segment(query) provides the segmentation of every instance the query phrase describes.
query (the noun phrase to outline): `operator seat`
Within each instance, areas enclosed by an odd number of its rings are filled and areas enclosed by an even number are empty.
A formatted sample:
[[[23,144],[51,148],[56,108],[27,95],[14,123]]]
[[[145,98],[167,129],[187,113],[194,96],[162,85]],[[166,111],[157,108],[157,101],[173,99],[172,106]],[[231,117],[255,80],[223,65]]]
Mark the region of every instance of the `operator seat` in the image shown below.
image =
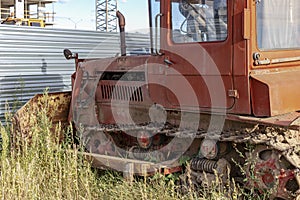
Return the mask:
[[[206,0],[201,0],[201,5],[192,5],[189,0],[180,0],[179,5],[179,10],[182,15],[186,18],[187,24],[187,31],[186,31],[188,36],[193,38],[194,41],[207,41],[207,28],[206,23],[205,8],[206,10],[207,6],[205,3]]]

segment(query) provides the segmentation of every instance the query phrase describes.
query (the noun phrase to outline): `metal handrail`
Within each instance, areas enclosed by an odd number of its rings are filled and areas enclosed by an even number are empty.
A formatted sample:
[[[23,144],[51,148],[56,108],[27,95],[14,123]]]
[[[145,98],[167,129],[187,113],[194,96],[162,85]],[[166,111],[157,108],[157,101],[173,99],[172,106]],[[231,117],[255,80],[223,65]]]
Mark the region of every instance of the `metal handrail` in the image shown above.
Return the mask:
[[[155,51],[157,55],[161,55],[163,54],[159,52],[158,45],[158,19],[164,15],[161,13],[160,13],[156,15],[155,18]]]

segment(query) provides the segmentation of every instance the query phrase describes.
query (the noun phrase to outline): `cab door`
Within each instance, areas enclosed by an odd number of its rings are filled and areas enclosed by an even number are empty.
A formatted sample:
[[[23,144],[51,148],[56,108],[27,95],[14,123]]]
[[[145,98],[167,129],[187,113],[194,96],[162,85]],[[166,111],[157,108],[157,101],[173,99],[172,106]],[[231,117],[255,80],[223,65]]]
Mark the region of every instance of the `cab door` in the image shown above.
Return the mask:
[[[165,0],[162,4],[165,15],[161,18],[162,30],[160,31],[161,43],[160,51],[162,52],[165,62],[168,67],[166,71],[167,94],[167,98],[170,104],[181,109],[219,111],[233,107],[235,95],[233,81],[233,70],[232,22],[233,1],[218,0]]]

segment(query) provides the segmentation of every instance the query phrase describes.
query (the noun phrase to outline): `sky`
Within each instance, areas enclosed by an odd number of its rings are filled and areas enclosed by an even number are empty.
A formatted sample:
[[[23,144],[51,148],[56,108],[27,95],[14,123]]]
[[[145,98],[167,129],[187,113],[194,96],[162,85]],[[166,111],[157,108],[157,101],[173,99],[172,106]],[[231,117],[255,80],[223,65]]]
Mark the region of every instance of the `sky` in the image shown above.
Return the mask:
[[[65,28],[94,30],[96,29],[95,14],[95,0],[59,0],[58,2],[47,6],[48,11],[54,9],[55,13],[55,28]],[[118,0],[118,10],[122,12],[125,17],[126,21],[126,31],[133,32],[143,32],[139,29],[144,29],[148,27],[148,9],[147,0]]]

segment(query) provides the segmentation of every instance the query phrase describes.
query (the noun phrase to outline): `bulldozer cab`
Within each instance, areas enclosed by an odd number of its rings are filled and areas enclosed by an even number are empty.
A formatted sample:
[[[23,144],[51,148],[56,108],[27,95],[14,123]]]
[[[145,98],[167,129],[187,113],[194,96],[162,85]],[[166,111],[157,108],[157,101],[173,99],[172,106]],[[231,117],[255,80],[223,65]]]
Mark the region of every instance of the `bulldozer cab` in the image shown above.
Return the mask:
[[[291,104],[290,99],[299,99],[300,95],[296,90],[300,55],[300,20],[299,13],[300,1],[262,0],[257,1],[251,0],[232,1],[226,0],[168,0],[164,1],[150,0],[150,20],[152,44],[152,54],[161,56],[170,68],[167,69],[166,82],[171,85],[183,85],[179,77],[183,75],[198,96],[198,100],[195,105],[199,105],[201,109],[223,109],[231,113],[261,116],[272,116],[300,110],[300,104],[293,100]],[[290,92],[283,88],[287,81],[279,77],[290,77]],[[175,100],[172,94],[167,94],[168,98],[173,105]],[[277,74],[271,74],[277,71],[285,72],[281,75]],[[194,106],[189,100],[183,104]],[[283,105],[282,101],[289,102],[288,105]],[[220,96],[224,97],[225,101],[220,101]],[[280,101],[278,95],[285,99]],[[177,74],[171,71],[176,70]],[[266,98],[261,98],[262,94]],[[271,83],[274,79],[278,80]]]

